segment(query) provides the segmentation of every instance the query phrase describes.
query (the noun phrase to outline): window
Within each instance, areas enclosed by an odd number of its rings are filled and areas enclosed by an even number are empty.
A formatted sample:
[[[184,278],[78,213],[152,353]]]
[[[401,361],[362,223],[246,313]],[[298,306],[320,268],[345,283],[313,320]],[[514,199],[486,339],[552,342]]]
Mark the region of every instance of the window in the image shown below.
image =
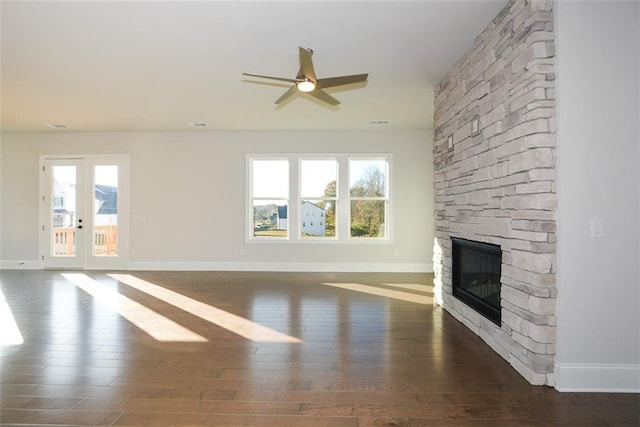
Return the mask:
[[[65,227],[64,221],[64,217],[61,215],[54,215],[52,218],[52,226],[55,228]]]
[[[386,159],[349,159],[349,178],[350,186],[349,192],[350,204],[350,237],[377,237],[382,238],[387,235],[386,222],[388,208],[387,183],[388,170]]]
[[[321,238],[328,237],[332,238],[336,236],[336,214],[337,200],[338,162],[336,158],[328,159],[309,159],[305,158],[300,160],[300,195],[301,211],[304,217],[313,217],[317,215],[323,217],[326,212],[327,220],[314,227],[314,222],[310,222],[308,227],[304,222],[300,231],[301,238]]]
[[[251,159],[251,189],[252,223],[253,237],[262,238],[288,238],[289,176],[289,161],[285,159]]]
[[[383,241],[389,240],[390,184],[390,155],[363,156],[335,155],[304,155],[284,154],[270,157],[258,155],[248,156],[248,235],[250,240],[283,241]]]

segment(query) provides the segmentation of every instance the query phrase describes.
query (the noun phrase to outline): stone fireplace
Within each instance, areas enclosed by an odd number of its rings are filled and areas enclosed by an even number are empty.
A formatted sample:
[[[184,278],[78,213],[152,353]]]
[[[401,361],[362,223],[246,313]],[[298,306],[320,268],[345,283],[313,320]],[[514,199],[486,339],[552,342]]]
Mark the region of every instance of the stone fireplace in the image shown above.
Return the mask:
[[[472,47],[437,85],[435,92],[435,136],[434,140],[435,198],[434,286],[436,302],[477,334],[532,384],[554,385],[553,360],[555,352],[556,246],[556,157],[555,44],[553,2],[542,0],[512,0],[476,39]],[[500,321],[491,320],[454,295],[453,247],[452,238],[491,244],[501,247]],[[477,287],[476,293],[490,292]]]

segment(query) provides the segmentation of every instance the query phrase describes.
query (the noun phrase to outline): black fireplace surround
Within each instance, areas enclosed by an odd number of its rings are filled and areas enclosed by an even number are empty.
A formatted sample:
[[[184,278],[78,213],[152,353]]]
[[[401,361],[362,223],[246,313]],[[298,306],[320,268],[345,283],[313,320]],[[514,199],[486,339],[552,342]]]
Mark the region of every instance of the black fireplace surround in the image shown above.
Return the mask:
[[[453,295],[499,326],[501,325],[501,302],[500,298],[502,253],[501,246],[457,238],[452,238],[452,275]]]

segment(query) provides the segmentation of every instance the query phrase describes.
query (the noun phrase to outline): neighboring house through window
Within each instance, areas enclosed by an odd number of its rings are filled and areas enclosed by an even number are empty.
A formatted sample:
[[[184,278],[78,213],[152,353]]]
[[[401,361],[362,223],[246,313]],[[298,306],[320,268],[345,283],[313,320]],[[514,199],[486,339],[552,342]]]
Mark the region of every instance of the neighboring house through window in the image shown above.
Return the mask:
[[[336,210],[338,203],[337,187],[339,163],[337,158],[306,157],[299,160],[300,187],[299,194],[302,220],[306,221],[299,233],[301,238],[336,238]],[[327,214],[326,224],[320,224],[316,221],[314,227],[313,217],[323,215]]]

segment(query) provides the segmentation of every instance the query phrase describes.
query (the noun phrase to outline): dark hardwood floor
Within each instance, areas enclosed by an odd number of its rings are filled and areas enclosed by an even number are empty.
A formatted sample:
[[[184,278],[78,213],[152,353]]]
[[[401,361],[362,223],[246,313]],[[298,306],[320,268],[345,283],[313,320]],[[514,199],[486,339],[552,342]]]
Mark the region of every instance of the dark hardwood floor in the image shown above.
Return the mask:
[[[15,343],[0,347],[0,422],[4,425],[251,425],[288,426],[636,426],[640,425],[640,395],[559,393],[551,388],[528,385],[511,367],[477,337],[431,301],[431,274],[332,274],[184,272],[132,272],[128,273],[31,271],[4,270],[0,272],[0,307],[9,306],[24,342],[13,331],[11,319],[2,317],[1,341]]]

